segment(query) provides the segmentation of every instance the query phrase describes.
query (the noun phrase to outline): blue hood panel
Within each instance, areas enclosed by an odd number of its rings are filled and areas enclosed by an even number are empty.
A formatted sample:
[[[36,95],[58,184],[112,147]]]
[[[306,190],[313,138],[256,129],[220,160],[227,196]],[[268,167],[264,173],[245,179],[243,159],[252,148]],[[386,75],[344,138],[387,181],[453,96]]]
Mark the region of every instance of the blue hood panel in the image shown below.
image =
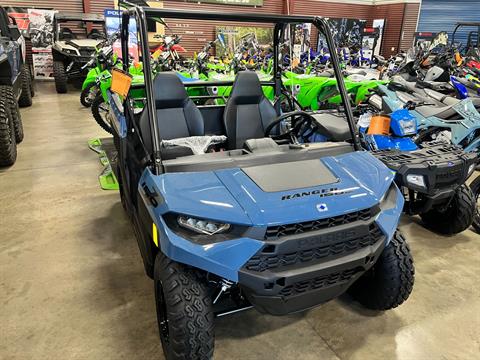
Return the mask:
[[[335,157],[326,157],[321,160],[339,180],[338,182],[310,188],[296,189],[280,192],[264,192],[240,169],[221,170],[216,172],[217,176],[234,196],[250,218],[253,224],[260,226],[267,226],[307,221],[340,215],[349,212],[372,207],[377,204],[390,185],[393,180],[393,174],[381,163],[367,152],[357,152]],[[322,196],[318,194],[324,191],[339,194],[331,196]],[[307,172],[299,176],[308,176]],[[322,211],[318,210],[316,206],[321,207]]]
[[[393,181],[394,176],[381,162],[367,152],[356,152],[334,157],[326,157],[321,160],[339,180],[338,182],[310,188],[289,190],[282,192],[264,192],[239,168],[197,173],[172,173],[154,177],[155,187],[159,190],[165,201],[164,212],[168,211],[238,224],[264,226],[299,222],[334,216],[371,207],[378,203]],[[317,194],[323,190],[327,193],[331,190],[340,194],[332,196],[321,196]],[[322,204],[322,212],[316,208]]]

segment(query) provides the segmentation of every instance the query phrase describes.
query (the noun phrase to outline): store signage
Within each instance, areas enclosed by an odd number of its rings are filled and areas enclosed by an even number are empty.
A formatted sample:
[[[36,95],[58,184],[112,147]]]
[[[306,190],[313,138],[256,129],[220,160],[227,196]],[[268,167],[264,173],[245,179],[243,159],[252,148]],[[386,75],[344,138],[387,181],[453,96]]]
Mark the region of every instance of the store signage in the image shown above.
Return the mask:
[[[263,6],[263,0],[187,0],[187,2],[200,3],[221,4],[229,5],[250,6]]]

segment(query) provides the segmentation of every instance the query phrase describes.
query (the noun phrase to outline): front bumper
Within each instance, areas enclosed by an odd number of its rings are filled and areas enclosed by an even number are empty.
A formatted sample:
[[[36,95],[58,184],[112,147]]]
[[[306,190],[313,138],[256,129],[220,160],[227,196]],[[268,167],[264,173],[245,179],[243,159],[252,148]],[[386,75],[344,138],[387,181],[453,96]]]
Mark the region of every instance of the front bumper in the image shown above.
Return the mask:
[[[375,221],[380,209],[372,208],[368,217],[364,214],[351,222],[315,231],[294,234],[265,240],[265,245],[239,270],[239,284],[248,299],[259,311],[275,315],[282,315],[308,309],[337,297],[347,290],[361,275],[374,265],[385,246],[387,238]]]
[[[406,152],[397,150],[388,150],[374,151],[371,153],[388,167],[396,172],[395,179],[396,184],[400,187],[406,188],[420,195],[421,204],[409,204],[410,213],[419,213],[427,211],[437,204],[443,203],[450,198],[454,194],[455,190],[467,180],[469,168],[478,161],[478,155],[475,153],[467,153],[457,146],[447,144],[429,143],[425,148],[410,152]],[[425,187],[418,186],[408,182],[407,175],[416,175],[423,176],[425,183]],[[408,199],[411,202],[415,199]]]

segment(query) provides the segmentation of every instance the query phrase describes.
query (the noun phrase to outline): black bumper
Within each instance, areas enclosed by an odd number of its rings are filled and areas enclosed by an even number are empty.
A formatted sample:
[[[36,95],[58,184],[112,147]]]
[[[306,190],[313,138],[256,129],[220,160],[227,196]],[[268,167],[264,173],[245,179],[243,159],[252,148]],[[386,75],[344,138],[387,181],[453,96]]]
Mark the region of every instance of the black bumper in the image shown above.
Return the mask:
[[[429,143],[425,148],[410,152],[406,152],[397,150],[388,150],[374,151],[371,153],[388,167],[396,172],[395,181],[398,186],[409,189],[419,194],[423,204],[417,208],[418,212],[428,211],[433,205],[443,202],[451,197],[457,188],[467,180],[469,167],[478,162],[478,155],[475,153],[467,153],[457,146],[447,144]],[[420,175],[424,177],[426,187],[421,187],[410,183],[406,180],[408,175]]]
[[[258,253],[243,266],[239,273],[239,284],[247,298],[257,310],[274,315],[282,315],[305,310],[337,297],[347,290],[356,280],[376,262],[385,245],[386,237],[374,221],[379,209],[372,209],[371,217],[367,219],[357,220],[337,226],[329,227],[320,230],[285,236],[275,239],[265,240],[266,244]]]

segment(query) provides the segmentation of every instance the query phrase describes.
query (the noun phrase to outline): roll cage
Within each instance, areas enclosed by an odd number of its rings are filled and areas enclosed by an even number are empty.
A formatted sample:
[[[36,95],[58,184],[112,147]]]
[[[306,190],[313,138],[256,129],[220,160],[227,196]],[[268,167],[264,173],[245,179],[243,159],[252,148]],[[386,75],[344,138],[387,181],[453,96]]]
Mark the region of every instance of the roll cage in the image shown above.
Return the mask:
[[[339,61],[330,29],[326,20],[320,17],[308,16],[232,13],[223,14],[219,13],[155,8],[139,6],[123,1],[120,6],[128,8],[123,11],[121,35],[122,53],[124,70],[128,72],[129,62],[129,26],[130,18],[135,18],[137,25],[137,31],[139,35],[140,55],[143,60],[146,100],[145,109],[149,122],[152,136],[153,154],[148,154],[152,157],[153,173],[157,175],[162,174],[162,159],[160,153],[160,134],[157,122],[153,120],[156,112],[151,63],[145,59],[150,59],[147,24],[147,18],[156,19],[176,19],[222,21],[241,23],[265,23],[274,25],[273,38],[273,82],[262,82],[262,86],[273,86],[276,98],[281,97],[282,87],[282,70],[279,63],[281,39],[285,33],[287,25],[298,23],[311,23],[325,36],[331,56],[331,61],[337,81],[353,143],[354,148],[357,152],[362,149],[360,143],[346,87],[344,83]],[[203,82],[190,82],[184,86],[232,86],[233,82],[216,81]],[[126,98],[124,110],[126,118],[128,115],[128,102]]]
[[[55,14],[54,17],[53,30],[54,28],[54,37],[55,41],[59,41],[60,25],[61,23],[70,22],[80,22],[86,24],[86,23],[99,24],[105,25],[105,20],[103,15],[94,14],[76,13],[64,13],[60,12]]]

